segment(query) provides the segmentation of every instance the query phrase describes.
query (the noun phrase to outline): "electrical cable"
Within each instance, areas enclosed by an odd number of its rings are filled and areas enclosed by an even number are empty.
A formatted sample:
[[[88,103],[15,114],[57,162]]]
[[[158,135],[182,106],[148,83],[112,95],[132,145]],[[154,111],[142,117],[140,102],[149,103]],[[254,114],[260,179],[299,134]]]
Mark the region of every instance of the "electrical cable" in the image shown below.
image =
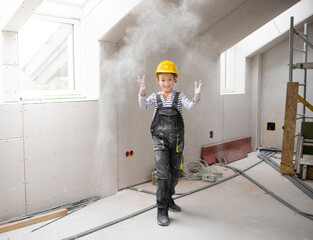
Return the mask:
[[[183,177],[187,178],[189,180],[198,180],[202,179],[204,181],[211,182],[215,182],[218,177],[223,177],[222,173],[217,172],[218,171],[214,168],[208,165],[204,160],[197,158],[191,158],[193,159],[197,159],[197,161],[188,162],[183,165],[182,173]],[[216,173],[211,172],[213,168],[216,172]]]

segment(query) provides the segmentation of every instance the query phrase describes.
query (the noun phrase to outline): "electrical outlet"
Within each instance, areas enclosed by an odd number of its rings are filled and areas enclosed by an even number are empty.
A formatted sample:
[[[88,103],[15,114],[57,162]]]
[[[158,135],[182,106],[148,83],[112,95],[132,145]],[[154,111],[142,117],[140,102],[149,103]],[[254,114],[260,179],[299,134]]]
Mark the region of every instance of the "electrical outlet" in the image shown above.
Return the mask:
[[[210,138],[213,138],[213,131],[210,131],[209,134],[210,134]]]

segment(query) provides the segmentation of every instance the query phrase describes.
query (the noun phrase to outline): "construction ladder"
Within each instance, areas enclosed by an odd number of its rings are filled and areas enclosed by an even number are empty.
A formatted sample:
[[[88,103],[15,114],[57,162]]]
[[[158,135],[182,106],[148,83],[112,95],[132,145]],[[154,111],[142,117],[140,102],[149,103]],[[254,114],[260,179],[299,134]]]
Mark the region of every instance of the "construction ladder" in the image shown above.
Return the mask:
[[[296,120],[302,119],[302,126],[306,119],[306,106],[313,112],[313,107],[310,103],[306,101],[307,95],[307,69],[313,69],[313,62],[307,62],[308,45],[313,49],[313,44],[309,42],[308,38],[307,27],[306,22],[304,25],[304,29],[303,33],[296,30],[294,26],[294,19],[292,16],[290,20],[289,41],[289,81],[287,84],[286,105],[285,114],[284,130],[282,152],[282,159],[280,169],[281,173],[294,174],[299,173],[299,161],[303,161],[300,159],[296,160],[296,166],[293,162],[294,145],[295,141]],[[304,72],[304,81],[301,85],[297,82],[293,82],[293,69],[302,69]],[[293,61],[293,55],[294,51],[303,52],[303,62],[294,64]],[[303,41],[303,49],[294,48],[294,36],[296,36]],[[303,103],[302,114],[298,114],[301,117],[297,117],[297,103],[301,103],[299,102]],[[303,87],[303,98],[298,94],[298,90],[299,86]],[[312,168],[308,175],[313,177],[313,170]],[[309,144],[309,146],[313,146],[312,142],[306,143],[304,144]],[[309,138],[308,141],[312,141]],[[307,165],[311,165],[310,163]],[[312,163],[313,166],[313,160]]]

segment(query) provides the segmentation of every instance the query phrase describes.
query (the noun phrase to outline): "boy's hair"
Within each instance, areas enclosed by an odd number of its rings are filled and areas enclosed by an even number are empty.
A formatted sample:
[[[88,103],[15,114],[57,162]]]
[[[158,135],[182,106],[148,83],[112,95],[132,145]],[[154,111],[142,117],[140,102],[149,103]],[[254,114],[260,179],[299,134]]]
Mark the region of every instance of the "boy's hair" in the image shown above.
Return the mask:
[[[157,79],[159,79],[159,75],[164,73],[160,72],[158,73],[157,74]],[[170,73],[173,75],[174,79],[177,77],[175,73]],[[168,72],[163,72],[166,73]]]

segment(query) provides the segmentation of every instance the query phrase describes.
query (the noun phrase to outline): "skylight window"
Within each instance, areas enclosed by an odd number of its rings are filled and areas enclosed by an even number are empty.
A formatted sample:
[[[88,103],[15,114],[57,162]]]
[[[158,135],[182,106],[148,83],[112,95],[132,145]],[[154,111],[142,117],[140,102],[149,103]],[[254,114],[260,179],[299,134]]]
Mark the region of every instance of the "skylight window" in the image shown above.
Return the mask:
[[[78,80],[75,45],[76,41],[75,34],[75,22],[62,21],[49,18],[45,19],[33,17],[26,22],[18,33],[19,41],[19,55],[20,77],[21,94],[22,98],[43,98],[56,96],[75,95],[80,94],[80,84]]]

